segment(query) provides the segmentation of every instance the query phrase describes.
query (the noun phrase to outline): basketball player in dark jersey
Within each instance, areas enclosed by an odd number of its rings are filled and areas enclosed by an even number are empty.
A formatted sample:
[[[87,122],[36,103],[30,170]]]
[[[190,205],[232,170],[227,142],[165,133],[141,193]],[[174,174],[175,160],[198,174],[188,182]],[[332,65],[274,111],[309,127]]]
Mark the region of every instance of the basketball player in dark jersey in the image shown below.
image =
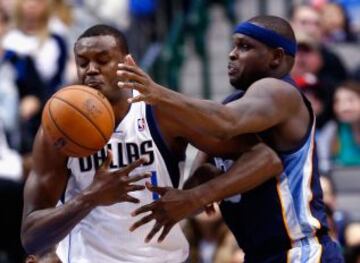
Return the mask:
[[[248,187],[260,178],[253,177],[243,180],[243,185],[238,194],[222,200],[220,207],[225,221],[235,236],[240,246],[245,251],[245,262],[342,262],[342,258],[336,243],[329,237],[326,217],[319,180],[314,138],[315,118],[309,103],[297,88],[292,80],[288,75],[293,65],[296,51],[296,42],[292,28],[284,19],[272,16],[259,16],[238,25],[235,30],[233,38],[234,47],[229,56],[228,73],[231,84],[238,90],[225,101],[226,106],[209,101],[193,99],[167,89],[155,83],[129,59],[129,63],[119,65],[118,74],[123,81],[119,83],[119,88],[129,88],[138,90],[141,94],[129,102],[143,101],[172,111],[175,119],[185,126],[197,129],[205,135],[210,135],[225,140],[244,134],[254,133],[275,150],[281,158],[284,169],[283,173],[272,178],[256,187]],[[190,215],[186,205],[195,201],[183,191],[148,186],[149,189],[162,195],[161,199],[140,208],[133,212],[134,216],[146,212],[152,211],[132,226],[131,231],[155,218],[157,223],[149,234],[147,240],[151,239],[158,231],[162,230],[160,241],[165,237],[172,224]],[[208,196],[216,195],[211,186],[221,185],[223,180],[216,178],[196,187],[200,200],[207,200]],[[224,172],[231,171],[232,160],[214,158],[215,166]]]
[[[178,225],[174,227],[164,243],[151,242],[144,244],[143,240],[151,229],[143,228],[143,234],[128,232],[129,227],[137,220],[130,216],[130,212],[139,206],[138,202],[147,203],[158,199],[158,195],[143,190],[145,181],[149,181],[160,186],[178,187],[181,164],[188,141],[207,152],[234,159],[241,153],[246,152],[225,175],[221,185],[213,186],[213,191],[218,194],[205,202],[207,203],[232,196],[242,189],[242,178],[257,178],[251,186],[253,187],[281,172],[283,167],[276,153],[252,135],[247,135],[225,141],[212,136],[205,136],[200,132],[174,121],[174,115],[164,107],[153,107],[142,102],[130,106],[127,101],[138,93],[129,90],[119,89],[117,85],[119,78],[116,74],[119,61],[123,62],[128,50],[126,41],[123,34],[114,28],[104,25],[96,25],[86,30],[76,41],[74,49],[78,76],[80,83],[101,91],[109,100],[113,108],[117,127],[107,145],[100,151],[90,156],[79,158],[71,158],[59,152],[47,139],[41,127],[36,137],[33,151],[34,167],[25,184],[22,232],[22,242],[28,253],[41,254],[53,248],[60,242],[57,252],[61,260],[72,262],[183,262],[187,257],[189,247]],[[202,203],[195,202],[186,206],[193,211],[203,207]],[[197,192],[190,189],[186,194],[194,196]],[[151,172],[151,178],[142,174],[146,172]],[[251,164],[252,169],[243,169]],[[266,174],[262,172],[265,168]]]

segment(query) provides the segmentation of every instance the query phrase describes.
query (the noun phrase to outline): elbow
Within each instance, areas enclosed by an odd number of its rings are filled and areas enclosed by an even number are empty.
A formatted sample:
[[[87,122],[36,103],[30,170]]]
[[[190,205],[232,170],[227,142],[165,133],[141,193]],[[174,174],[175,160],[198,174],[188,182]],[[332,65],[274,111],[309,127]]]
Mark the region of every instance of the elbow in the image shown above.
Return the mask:
[[[268,147],[267,152],[267,158],[268,170],[272,172],[270,173],[274,176],[280,175],[283,171],[283,166],[282,162],[280,158],[276,153],[275,151]]]
[[[234,124],[231,122],[226,121],[225,123],[223,122],[218,125],[217,126],[213,135],[215,138],[216,139],[222,141],[227,141],[231,139],[237,135],[235,129]]]
[[[279,175],[283,172],[283,165],[280,158],[275,154],[275,156],[272,156],[271,161],[271,168],[273,172],[273,174],[274,176]]]
[[[37,254],[39,251],[39,246],[38,246],[33,234],[31,233],[30,228],[24,221],[21,228],[21,233],[20,238],[21,236],[21,242],[24,249],[28,254]]]
[[[24,249],[28,254],[32,254],[36,253],[35,248],[33,247],[30,235],[22,228],[21,233],[21,242]]]
[[[275,151],[268,146],[264,143],[259,143],[255,148],[260,151],[261,151],[263,155],[262,159],[263,159],[265,165],[264,170],[268,171],[270,176],[275,176],[280,175],[283,171],[283,166],[282,162],[280,158]]]

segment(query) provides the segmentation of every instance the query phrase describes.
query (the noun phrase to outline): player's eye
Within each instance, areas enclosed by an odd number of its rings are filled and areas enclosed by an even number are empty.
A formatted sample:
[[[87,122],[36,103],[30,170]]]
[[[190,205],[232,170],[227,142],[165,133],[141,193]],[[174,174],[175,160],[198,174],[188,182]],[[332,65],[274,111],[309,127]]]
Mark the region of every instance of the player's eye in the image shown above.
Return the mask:
[[[239,49],[243,51],[249,50],[250,49],[250,45],[249,45],[245,43],[240,43],[238,46]]]
[[[107,57],[101,57],[96,61],[101,65],[105,65],[111,60]]]
[[[87,60],[83,58],[78,58],[77,60],[78,64],[81,68],[85,68],[88,64],[88,60]]]

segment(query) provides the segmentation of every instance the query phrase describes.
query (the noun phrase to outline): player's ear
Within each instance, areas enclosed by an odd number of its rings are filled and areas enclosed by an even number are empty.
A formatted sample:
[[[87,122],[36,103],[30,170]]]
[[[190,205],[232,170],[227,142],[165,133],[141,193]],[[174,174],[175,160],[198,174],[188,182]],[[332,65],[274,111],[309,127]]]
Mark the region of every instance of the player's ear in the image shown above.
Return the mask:
[[[274,48],[272,51],[272,55],[270,63],[270,67],[273,68],[275,68],[279,66],[281,62],[284,58],[285,57],[285,53],[283,48]]]

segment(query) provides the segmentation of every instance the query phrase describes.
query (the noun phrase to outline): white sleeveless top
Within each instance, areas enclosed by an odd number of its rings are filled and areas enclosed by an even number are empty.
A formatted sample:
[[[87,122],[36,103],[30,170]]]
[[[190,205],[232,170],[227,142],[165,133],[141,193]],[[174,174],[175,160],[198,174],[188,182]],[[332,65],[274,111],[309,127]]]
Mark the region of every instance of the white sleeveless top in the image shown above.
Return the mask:
[[[153,202],[158,196],[147,190],[129,193],[141,201],[140,204],[135,204],[122,202],[109,206],[100,206],[95,208],[82,220],[78,223],[65,239],[60,242],[57,252],[62,262],[79,262],[83,263],[93,262],[97,263],[130,262],[178,263],[186,261],[189,251],[189,245],[178,223],[174,226],[164,241],[157,243],[158,233],[149,244],[144,242],[146,236],[152,228],[154,221],[140,227],[133,232],[129,232],[129,227],[145,214],[133,217],[129,214],[140,206]],[[172,156],[163,141],[155,121],[151,106],[141,102],[132,104],[128,113],[116,129],[106,147],[93,156],[82,158],[69,158],[68,167],[71,173],[65,193],[65,202],[73,198],[91,184],[96,169],[105,158],[106,148],[112,148],[113,158],[110,169],[115,170],[125,166],[142,156],[148,156],[149,162],[135,169],[129,176],[145,172],[151,172],[152,177],[141,181],[136,184],[144,184],[147,179],[156,185],[177,187],[180,173],[179,163]]]

